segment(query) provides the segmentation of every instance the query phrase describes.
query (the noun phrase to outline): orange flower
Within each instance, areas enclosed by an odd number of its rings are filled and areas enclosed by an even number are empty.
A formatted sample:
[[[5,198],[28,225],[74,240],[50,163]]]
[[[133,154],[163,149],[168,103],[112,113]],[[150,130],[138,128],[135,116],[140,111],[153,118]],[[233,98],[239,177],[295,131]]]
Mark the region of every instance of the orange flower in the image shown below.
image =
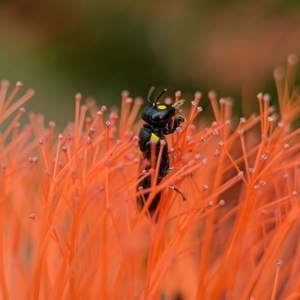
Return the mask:
[[[300,112],[300,97],[293,90],[294,78],[297,59],[295,55],[289,55],[286,75],[279,69],[275,71],[280,110],[276,115],[267,94],[258,94],[260,113],[247,119],[232,117],[232,100],[218,99],[214,92],[208,93],[215,119],[211,124],[199,106],[201,94],[197,92],[190,108],[185,113],[187,121],[180,130],[168,136],[171,166],[175,168],[156,186],[150,187],[149,201],[157,192],[161,192],[158,221],[146,217],[147,203],[140,212],[136,204],[139,173],[139,158],[136,134],[142,125],[142,121],[135,121],[142,104],[141,99],[132,100],[127,92],[122,93],[120,117],[115,109],[108,114],[105,107],[98,108],[94,102],[81,106],[81,94],[75,95],[75,121],[57,136],[54,121],[45,126],[43,116],[30,114],[30,125],[21,129],[18,120],[24,112],[22,108],[4,128],[0,137],[0,158],[2,166],[0,173],[0,291],[2,299],[161,299],[296,299],[300,297],[299,271],[300,261],[299,219],[300,215],[299,188],[299,130],[293,125]],[[0,92],[0,124],[7,120],[26,101],[34,95],[29,91],[12,104],[13,99],[21,86],[19,82],[10,95],[6,97],[9,84],[3,80]],[[166,187],[171,184],[181,189],[187,201],[183,201],[180,194]],[[180,98],[180,93],[176,93],[175,102]]]

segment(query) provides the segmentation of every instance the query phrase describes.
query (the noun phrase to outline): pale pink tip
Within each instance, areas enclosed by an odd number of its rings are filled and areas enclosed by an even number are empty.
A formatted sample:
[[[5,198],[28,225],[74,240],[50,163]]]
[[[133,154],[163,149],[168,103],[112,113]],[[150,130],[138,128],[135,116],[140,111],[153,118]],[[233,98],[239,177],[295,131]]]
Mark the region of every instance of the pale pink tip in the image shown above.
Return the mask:
[[[135,105],[141,106],[143,103],[143,99],[140,97],[136,97],[134,101],[135,103]]]
[[[127,90],[123,90],[121,94],[122,98],[125,98],[129,97],[129,91]]]
[[[277,260],[276,264],[277,266],[281,266],[283,263],[283,261],[281,260]]]
[[[181,95],[181,91],[176,91],[175,94],[176,97],[180,97]]]
[[[196,91],[194,95],[194,98],[198,100],[202,98],[202,93],[200,91]]]
[[[261,93],[260,92],[257,96],[258,100],[262,100],[263,98],[263,94]]]
[[[164,104],[170,105],[172,103],[172,99],[170,98],[166,98],[164,102],[166,103]]]
[[[25,108],[23,107],[22,106],[19,110],[20,113],[22,114],[26,112]]]
[[[298,56],[295,54],[290,54],[288,57],[288,63],[293,64],[297,64],[298,60]]]
[[[84,112],[88,111],[87,110],[87,106],[86,105],[82,105],[81,107],[81,111]]]
[[[263,96],[263,100],[267,102],[269,102],[271,98],[272,97],[268,94],[264,94]]]
[[[21,81],[17,81],[15,85],[16,85],[16,87],[20,88],[24,85],[23,84]]]
[[[219,206],[224,206],[225,204],[225,200],[221,199],[219,202]]]
[[[203,191],[209,190],[208,189],[208,185],[203,185],[202,190]]]
[[[279,67],[275,69],[273,73],[274,77],[278,79],[283,80],[285,77],[285,69],[283,67]]]
[[[166,145],[166,143],[163,139],[162,141],[161,139],[160,144],[162,147]]]
[[[80,102],[82,98],[82,94],[81,93],[77,93],[75,96],[75,100],[79,102]]]
[[[213,90],[212,90],[208,92],[208,97],[211,98],[216,98],[217,95],[215,91]]]
[[[33,89],[30,89],[25,93],[30,97],[34,96],[35,92]]]
[[[9,82],[8,80],[2,80],[1,85],[3,88],[8,88],[10,83]]]
[[[51,176],[51,172],[49,170],[45,170],[45,174],[48,178],[49,177]]]
[[[50,128],[54,128],[56,125],[57,124],[53,121],[49,121],[48,125]]]

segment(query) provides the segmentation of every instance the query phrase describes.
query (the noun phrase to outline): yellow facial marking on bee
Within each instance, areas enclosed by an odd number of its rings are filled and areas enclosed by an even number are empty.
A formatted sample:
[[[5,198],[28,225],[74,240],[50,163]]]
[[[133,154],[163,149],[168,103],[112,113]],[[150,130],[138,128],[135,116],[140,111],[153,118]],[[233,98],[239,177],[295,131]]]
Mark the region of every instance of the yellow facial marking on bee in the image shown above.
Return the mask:
[[[157,143],[159,141],[159,137],[153,133],[151,133],[151,141]]]
[[[166,109],[166,105],[158,105],[157,108],[161,110],[162,110]]]

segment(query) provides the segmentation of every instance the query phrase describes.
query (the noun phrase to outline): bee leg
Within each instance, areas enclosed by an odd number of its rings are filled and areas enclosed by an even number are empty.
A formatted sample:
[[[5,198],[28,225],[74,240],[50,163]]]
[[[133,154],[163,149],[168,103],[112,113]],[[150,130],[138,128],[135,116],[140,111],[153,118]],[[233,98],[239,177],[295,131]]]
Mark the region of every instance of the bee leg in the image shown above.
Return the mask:
[[[186,199],[183,193],[178,189],[174,186],[172,185],[168,185],[169,188],[177,192],[181,195],[183,200],[185,201]]]
[[[170,119],[166,126],[163,128],[163,134],[167,135],[172,133],[176,130],[172,128],[172,119]]]
[[[180,127],[180,123],[185,122],[186,120],[185,118],[179,115],[180,116],[177,116],[174,120],[173,127],[174,132],[178,126],[179,127]]]

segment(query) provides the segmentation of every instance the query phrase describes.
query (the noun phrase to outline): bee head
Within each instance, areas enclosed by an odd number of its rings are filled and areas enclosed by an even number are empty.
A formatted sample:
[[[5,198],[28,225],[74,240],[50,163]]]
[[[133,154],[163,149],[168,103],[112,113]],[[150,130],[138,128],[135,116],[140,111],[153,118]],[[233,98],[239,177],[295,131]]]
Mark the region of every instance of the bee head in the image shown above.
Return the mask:
[[[179,112],[179,107],[183,104],[184,100],[181,100],[173,104],[163,104],[159,102],[158,101],[161,96],[166,92],[166,89],[163,90],[156,99],[154,103],[152,102],[150,98],[152,93],[154,89],[154,87],[152,87],[149,92],[148,95],[147,101],[149,102],[149,106],[146,107],[143,111],[141,116],[144,121],[153,126],[159,127],[163,127],[166,126],[170,119],[174,116]]]

